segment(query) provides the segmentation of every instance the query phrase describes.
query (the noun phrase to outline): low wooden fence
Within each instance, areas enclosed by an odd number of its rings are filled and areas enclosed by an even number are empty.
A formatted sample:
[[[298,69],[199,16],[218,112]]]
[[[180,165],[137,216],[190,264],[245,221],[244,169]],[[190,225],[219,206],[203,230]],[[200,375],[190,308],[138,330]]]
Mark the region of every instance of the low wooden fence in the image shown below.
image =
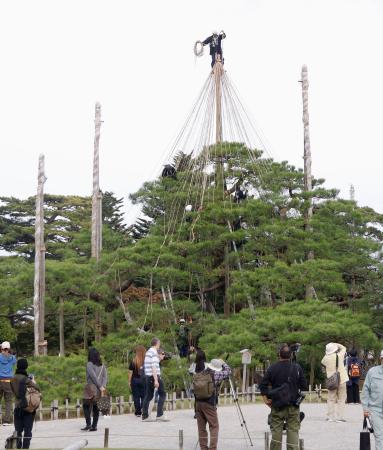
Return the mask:
[[[36,415],[38,420],[52,420],[74,418],[78,418],[82,417],[82,400],[77,399],[75,404],[69,404],[68,400],[60,404],[58,400],[53,400],[49,406],[42,401]],[[164,408],[165,410],[170,411],[180,409],[190,409],[194,408],[194,398],[186,396],[183,390],[179,396],[175,392],[171,393],[167,393]],[[131,395],[127,400],[122,396],[110,397],[111,403],[110,415],[118,415],[134,412],[134,403]],[[254,385],[245,392],[241,392],[237,387],[236,394],[240,404],[256,403],[263,401],[256,385]],[[305,402],[312,402],[317,403],[327,400],[327,390],[317,385],[313,388],[310,386],[306,394]],[[229,389],[225,387],[221,392],[218,398],[218,405],[231,405],[235,402],[233,396]],[[3,412],[3,408],[0,404],[0,421],[2,420]]]

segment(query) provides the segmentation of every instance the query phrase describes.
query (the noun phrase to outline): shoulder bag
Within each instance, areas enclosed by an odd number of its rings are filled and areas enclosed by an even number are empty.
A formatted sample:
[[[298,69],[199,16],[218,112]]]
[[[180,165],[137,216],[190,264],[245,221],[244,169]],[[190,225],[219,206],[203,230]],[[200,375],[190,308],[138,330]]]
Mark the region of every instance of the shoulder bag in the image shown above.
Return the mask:
[[[340,374],[338,370],[339,362],[338,351],[336,354],[336,370],[331,376],[326,379],[326,386],[328,390],[337,390],[340,384]]]

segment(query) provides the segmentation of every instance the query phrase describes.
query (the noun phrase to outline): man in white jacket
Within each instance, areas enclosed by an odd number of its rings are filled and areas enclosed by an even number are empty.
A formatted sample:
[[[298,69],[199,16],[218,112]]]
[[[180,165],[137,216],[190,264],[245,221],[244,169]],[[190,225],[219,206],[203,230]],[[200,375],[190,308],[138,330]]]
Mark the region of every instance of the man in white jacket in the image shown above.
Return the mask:
[[[340,382],[338,388],[334,390],[328,391],[327,406],[328,404],[327,420],[333,422],[345,422],[344,414],[347,391],[346,384],[349,379],[344,363],[346,349],[343,345],[336,343],[330,343],[326,345],[326,352],[321,362],[321,363],[326,369],[327,379],[331,376],[338,370],[340,377]],[[336,369],[336,363],[338,359],[338,369]]]

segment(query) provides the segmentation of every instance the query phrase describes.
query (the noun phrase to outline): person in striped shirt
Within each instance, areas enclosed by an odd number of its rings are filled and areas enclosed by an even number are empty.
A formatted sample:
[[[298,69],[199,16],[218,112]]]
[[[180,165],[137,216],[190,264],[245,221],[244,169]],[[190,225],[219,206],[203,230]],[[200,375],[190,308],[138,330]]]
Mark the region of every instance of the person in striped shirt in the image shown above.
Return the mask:
[[[151,346],[145,355],[144,365],[145,377],[145,395],[142,407],[142,421],[150,421],[149,405],[154,395],[154,391],[157,390],[159,397],[157,407],[157,414],[156,421],[169,421],[164,417],[163,408],[166,397],[166,394],[163,381],[161,377],[160,361],[164,358],[164,352],[160,348],[160,340],[157,338],[153,338],[151,342]]]

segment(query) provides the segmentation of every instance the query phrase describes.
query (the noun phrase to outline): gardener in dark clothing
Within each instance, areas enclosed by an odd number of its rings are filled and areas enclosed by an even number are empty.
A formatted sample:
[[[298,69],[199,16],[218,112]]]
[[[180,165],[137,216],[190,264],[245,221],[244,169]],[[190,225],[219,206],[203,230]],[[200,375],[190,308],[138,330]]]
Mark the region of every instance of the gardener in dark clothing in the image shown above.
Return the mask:
[[[198,374],[204,373],[209,374],[214,384],[214,390],[212,396],[206,399],[197,399],[198,395],[196,385],[195,376],[193,377],[193,381],[195,400],[195,408],[198,428],[200,449],[203,450],[217,450],[219,425],[217,412],[218,390],[220,383],[224,380],[229,378],[231,373],[231,368],[223,361],[219,359],[213,359],[210,363],[206,363],[206,358],[205,354],[202,350],[198,350],[196,356],[196,362],[195,373]],[[209,424],[210,440],[210,447],[208,441],[208,434],[206,428],[207,423]]]
[[[360,401],[359,383],[362,367],[361,361],[358,357],[357,352],[354,348],[349,352],[349,356],[347,359],[347,365],[349,380],[347,383],[347,403],[357,404],[361,402]]]
[[[204,40],[203,43],[202,41],[203,46],[210,44],[210,54],[212,58],[212,61],[211,66],[213,67],[216,61],[218,54],[220,57],[220,59],[223,63],[222,45],[221,43],[222,39],[226,38],[226,34],[222,30],[218,35],[217,31],[213,31],[212,35]]]
[[[281,344],[278,355],[280,357],[278,362],[270,366],[260,384],[260,391],[267,406],[271,407],[271,421],[272,441],[270,446],[270,450],[282,450],[282,435],[284,423],[286,422],[287,432],[287,450],[296,450],[299,445],[300,413],[299,409],[300,391],[307,389],[307,383],[301,367],[297,364],[290,361],[291,357],[291,352],[290,347],[286,344]]]
[[[32,436],[32,430],[35,417],[35,412],[30,412],[24,411],[27,406],[26,393],[27,386],[33,386],[38,389],[33,379],[29,378],[27,371],[28,365],[28,361],[25,359],[19,359],[17,362],[17,366],[15,374],[10,383],[11,384],[11,388],[16,398],[14,413],[14,424],[17,435],[17,448],[29,449]]]

